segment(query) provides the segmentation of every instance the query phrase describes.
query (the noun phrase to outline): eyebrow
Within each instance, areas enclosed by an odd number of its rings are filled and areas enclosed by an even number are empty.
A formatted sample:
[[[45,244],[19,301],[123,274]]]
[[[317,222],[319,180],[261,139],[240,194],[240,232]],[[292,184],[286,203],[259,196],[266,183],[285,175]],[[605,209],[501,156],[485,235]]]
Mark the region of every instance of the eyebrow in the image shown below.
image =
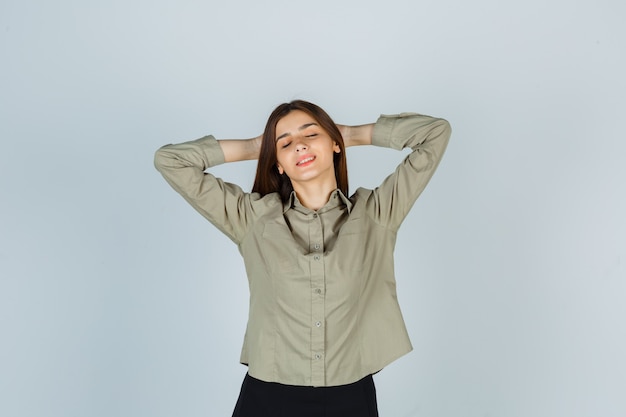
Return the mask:
[[[301,131],[311,126],[318,126],[318,124],[313,122],[312,123],[308,123],[303,125],[298,128],[298,131]],[[281,135],[276,138],[275,142],[278,142],[279,140],[291,135],[291,133],[289,132],[287,132]]]

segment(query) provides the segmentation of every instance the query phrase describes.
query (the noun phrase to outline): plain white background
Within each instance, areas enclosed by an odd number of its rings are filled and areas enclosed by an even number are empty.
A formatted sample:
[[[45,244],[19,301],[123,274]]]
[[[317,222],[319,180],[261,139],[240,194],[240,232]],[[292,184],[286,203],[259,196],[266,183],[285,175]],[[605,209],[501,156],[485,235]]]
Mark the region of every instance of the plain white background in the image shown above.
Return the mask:
[[[222,138],[246,138],[260,133],[271,110],[281,102],[301,97],[323,106],[339,124],[373,123],[379,114],[412,111],[443,117],[452,122],[453,136],[441,167],[400,230],[396,253],[397,277],[401,305],[415,350],[376,375],[381,417],[614,417],[626,415],[626,219],[624,115],[626,108],[626,6],[620,0],[546,1],[329,1],[73,1],[1,0],[0,11],[0,415],[10,417],[103,417],[230,416],[246,368],[237,363],[247,316],[247,284],[238,249],[170,189],[152,166],[153,152],[163,144],[194,139],[209,133]],[[376,186],[405,154],[371,147],[348,150],[351,188]],[[217,167],[215,173],[249,190],[253,182],[254,162]]]

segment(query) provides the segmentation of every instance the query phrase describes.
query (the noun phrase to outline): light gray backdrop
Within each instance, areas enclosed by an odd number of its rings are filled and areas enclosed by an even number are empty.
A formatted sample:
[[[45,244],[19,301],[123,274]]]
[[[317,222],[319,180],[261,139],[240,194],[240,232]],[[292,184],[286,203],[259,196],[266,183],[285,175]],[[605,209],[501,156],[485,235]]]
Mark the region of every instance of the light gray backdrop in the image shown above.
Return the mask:
[[[237,363],[247,315],[247,282],[237,249],[168,187],[152,166],[153,151],[163,144],[188,140],[212,133],[221,138],[244,138],[259,134],[269,113],[278,103],[300,97],[320,104],[341,124],[373,122],[380,113],[414,111],[448,118],[454,133],[441,167],[400,230],[396,258],[400,300],[415,350],[376,375],[381,417],[619,417],[626,415],[626,186],[624,115],[626,108],[626,6],[619,0],[545,1],[448,0],[170,1],[1,0],[0,13],[0,415],[8,417],[109,417],[230,416],[246,368]],[[348,151],[352,188],[377,185],[405,154],[367,147]],[[219,167],[215,173],[248,189],[253,182],[254,162]]]

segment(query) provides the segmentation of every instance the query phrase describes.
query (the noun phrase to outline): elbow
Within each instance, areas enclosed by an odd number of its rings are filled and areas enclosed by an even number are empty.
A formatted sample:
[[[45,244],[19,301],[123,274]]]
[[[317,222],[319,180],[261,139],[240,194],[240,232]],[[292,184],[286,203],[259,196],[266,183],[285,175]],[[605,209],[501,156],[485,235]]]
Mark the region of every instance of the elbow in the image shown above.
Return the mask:
[[[452,130],[450,124],[447,120],[443,119],[437,119],[432,126],[431,137],[433,140],[432,145],[440,149],[439,153],[442,155],[448,145]]]
[[[166,158],[166,153],[164,149],[164,147],[158,148],[154,155],[154,161],[153,159],[154,167],[160,172],[162,172],[162,169],[166,166],[167,156]]]
[[[450,123],[445,119],[439,119],[440,121],[442,131],[442,135],[443,135],[449,138],[451,135],[452,129]]]

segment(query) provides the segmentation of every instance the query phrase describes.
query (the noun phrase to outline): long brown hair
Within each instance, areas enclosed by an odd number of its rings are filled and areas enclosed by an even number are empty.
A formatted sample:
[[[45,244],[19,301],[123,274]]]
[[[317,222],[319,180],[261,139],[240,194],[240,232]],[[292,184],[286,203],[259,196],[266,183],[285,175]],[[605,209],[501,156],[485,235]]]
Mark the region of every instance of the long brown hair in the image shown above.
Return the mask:
[[[278,121],[293,111],[298,110],[302,111],[314,118],[321,128],[327,132],[332,140],[338,144],[341,152],[333,154],[334,168],[338,188],[348,197],[348,179],[345,146],[341,133],[329,115],[320,107],[312,103],[301,100],[295,100],[280,105],[272,112],[267,122],[263,135],[254,184],[251,192],[259,192],[262,196],[278,191],[283,202],[287,201],[293,189],[291,181],[286,174],[280,174],[277,167],[277,159],[275,138],[276,134],[276,126]]]

